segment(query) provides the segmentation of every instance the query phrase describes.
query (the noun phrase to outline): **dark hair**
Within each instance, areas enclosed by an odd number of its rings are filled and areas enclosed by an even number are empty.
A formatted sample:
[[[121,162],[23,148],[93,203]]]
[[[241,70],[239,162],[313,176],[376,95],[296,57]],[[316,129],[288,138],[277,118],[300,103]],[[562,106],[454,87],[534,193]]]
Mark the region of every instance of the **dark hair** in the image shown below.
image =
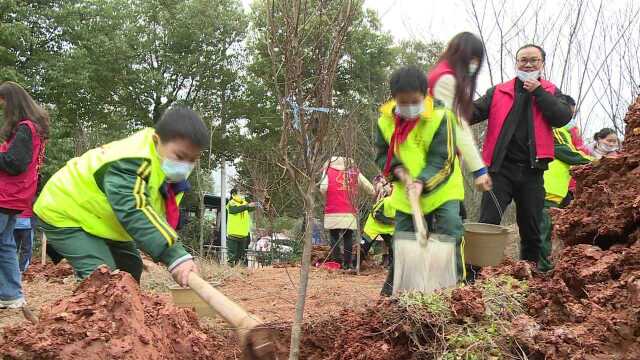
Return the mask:
[[[231,189],[230,193],[232,196],[237,194],[238,192],[239,191],[235,188]]]
[[[571,96],[564,94],[563,93],[560,97],[561,101],[562,100],[568,105],[572,107],[575,107],[576,105],[576,101]]]
[[[612,134],[616,134],[617,135],[614,129],[608,128],[604,128],[594,134],[594,139],[597,143],[598,140],[604,139],[608,136]]]
[[[398,69],[393,72],[390,79],[390,85],[391,95],[395,97],[398,93],[407,92],[419,92],[426,95],[428,89],[426,75],[421,69],[415,66],[406,66]]]
[[[526,44],[519,48],[516,52],[516,59],[517,57],[519,52],[524,49],[533,47],[534,48],[538,49],[540,52],[542,57],[542,61],[544,62],[546,58],[546,53],[543,49],[543,48],[538,45],[532,44]]]
[[[209,144],[209,131],[204,123],[196,112],[188,108],[180,106],[176,106],[165,111],[161,118],[154,126],[156,132],[163,142],[168,142],[179,138],[188,140],[193,144],[201,148],[207,148]]]
[[[8,81],[0,84],[0,96],[4,101],[4,124],[0,130],[0,138],[6,140],[10,138],[19,122],[27,119],[31,121],[35,124],[39,136],[43,139],[47,139],[49,134],[49,116],[47,112],[33,100],[31,96],[18,84],[14,82]]]
[[[480,39],[472,33],[468,32],[462,32],[452,38],[443,54],[439,58],[438,63],[446,61],[454,71],[454,75],[456,79],[456,86],[453,104],[453,109],[457,114],[461,114],[464,118],[469,119],[472,117],[473,109],[473,99],[476,87],[478,73],[483,63],[485,52],[484,45]],[[473,59],[479,59],[478,69],[473,75],[469,75],[468,70],[469,65]]]

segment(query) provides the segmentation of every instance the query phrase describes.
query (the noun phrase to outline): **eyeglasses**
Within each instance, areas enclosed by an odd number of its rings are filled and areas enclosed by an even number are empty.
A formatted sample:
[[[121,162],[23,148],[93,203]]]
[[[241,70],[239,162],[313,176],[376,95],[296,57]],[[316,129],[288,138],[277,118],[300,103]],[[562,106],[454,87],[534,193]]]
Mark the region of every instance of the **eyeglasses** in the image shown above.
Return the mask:
[[[540,63],[542,59],[538,58],[532,58],[530,59],[522,58],[517,60],[518,64],[523,66],[529,64],[534,65],[534,66]]]

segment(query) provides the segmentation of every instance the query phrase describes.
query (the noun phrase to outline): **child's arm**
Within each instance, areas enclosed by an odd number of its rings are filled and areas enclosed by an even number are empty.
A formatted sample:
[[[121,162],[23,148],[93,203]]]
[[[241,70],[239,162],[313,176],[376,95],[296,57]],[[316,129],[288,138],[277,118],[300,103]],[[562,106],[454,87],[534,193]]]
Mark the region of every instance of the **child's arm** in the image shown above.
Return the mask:
[[[459,120],[455,134],[457,147],[460,152],[466,166],[469,171],[474,173],[486,167],[480,154],[472,133],[471,129],[461,114],[457,114]],[[456,80],[454,76],[450,75],[443,75],[436,83],[433,88],[434,98],[442,102],[444,106],[455,112],[454,104],[456,89]]]
[[[13,176],[19,175],[27,170],[31,162],[33,153],[32,136],[30,128],[26,125],[23,124],[18,126],[15,136],[7,151],[0,153],[0,171],[3,171]]]
[[[147,185],[150,174],[150,163],[144,159],[124,159],[112,163],[104,170],[100,184],[113,210],[121,224],[134,240],[140,249],[151,256],[155,262],[159,260],[171,271],[184,262],[193,258],[178,241],[178,236],[174,229],[167,223],[166,219],[155,211],[151,205]]]
[[[454,125],[452,119],[445,113],[440,125],[434,136],[428,150],[428,162],[417,178],[423,185],[423,194],[431,192],[438,188],[441,184],[445,183],[453,172],[456,157],[455,144],[455,134]]]
[[[558,130],[554,130],[554,144],[555,158],[570,165],[582,165],[590,163],[592,160],[592,158],[575,147],[570,139],[566,139],[560,134]]]
[[[229,204],[229,213],[232,214],[236,214],[240,213],[244,211],[248,211],[251,212],[255,210],[255,207],[250,204],[244,205],[238,205],[234,202]]]

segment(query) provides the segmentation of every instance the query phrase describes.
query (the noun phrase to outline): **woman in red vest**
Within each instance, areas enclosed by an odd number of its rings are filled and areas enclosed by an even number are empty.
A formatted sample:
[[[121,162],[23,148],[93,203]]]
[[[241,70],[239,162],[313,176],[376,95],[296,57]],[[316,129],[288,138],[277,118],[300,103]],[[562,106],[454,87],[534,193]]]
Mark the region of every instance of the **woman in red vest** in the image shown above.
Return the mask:
[[[332,157],[325,167],[325,173],[321,185],[321,190],[326,196],[324,224],[325,229],[330,230],[331,250],[330,261],[341,262],[344,269],[353,268],[352,259],[353,233],[357,228],[358,221],[356,208],[354,204],[357,198],[359,188],[363,188],[371,197],[375,195],[373,186],[359,171],[355,165],[347,164],[352,160],[342,157]],[[344,254],[341,260],[340,251],[340,244],[342,238]]]
[[[43,158],[45,142],[48,136],[49,125],[47,112],[38,105],[20,85],[12,82],[5,82],[0,87],[0,106],[4,108],[4,124],[0,131],[0,138],[4,141],[0,146],[0,308],[20,308],[26,303],[21,288],[21,278],[13,233],[17,214],[30,211],[36,194],[38,179],[38,170]]]
[[[438,61],[428,73],[428,86],[429,95],[439,103],[453,110],[457,115],[459,120],[456,135],[456,145],[466,167],[474,176],[476,188],[481,191],[487,191],[491,189],[491,179],[488,174],[488,170],[478,150],[470,128],[466,120],[471,118],[473,114],[473,98],[476,87],[478,73],[482,65],[484,57],[484,45],[478,37],[469,32],[463,32],[456,35],[449,43],[447,48]]]

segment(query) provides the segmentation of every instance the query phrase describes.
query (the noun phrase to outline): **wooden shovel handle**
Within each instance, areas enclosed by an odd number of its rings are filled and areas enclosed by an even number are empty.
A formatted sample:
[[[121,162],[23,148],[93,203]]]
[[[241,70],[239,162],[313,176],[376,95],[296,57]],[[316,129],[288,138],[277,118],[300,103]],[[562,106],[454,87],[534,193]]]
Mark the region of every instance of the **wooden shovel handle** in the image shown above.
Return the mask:
[[[426,246],[426,243],[429,235],[427,227],[424,220],[424,216],[421,208],[420,201],[419,197],[414,195],[408,188],[408,184],[405,184],[406,189],[411,206],[414,224],[416,231],[417,240],[422,246]]]
[[[228,298],[195,273],[191,272],[188,279],[188,285],[195,292],[218,314],[228,323],[237,329],[241,337],[250,330],[262,324],[260,320],[246,311],[239,305]]]

